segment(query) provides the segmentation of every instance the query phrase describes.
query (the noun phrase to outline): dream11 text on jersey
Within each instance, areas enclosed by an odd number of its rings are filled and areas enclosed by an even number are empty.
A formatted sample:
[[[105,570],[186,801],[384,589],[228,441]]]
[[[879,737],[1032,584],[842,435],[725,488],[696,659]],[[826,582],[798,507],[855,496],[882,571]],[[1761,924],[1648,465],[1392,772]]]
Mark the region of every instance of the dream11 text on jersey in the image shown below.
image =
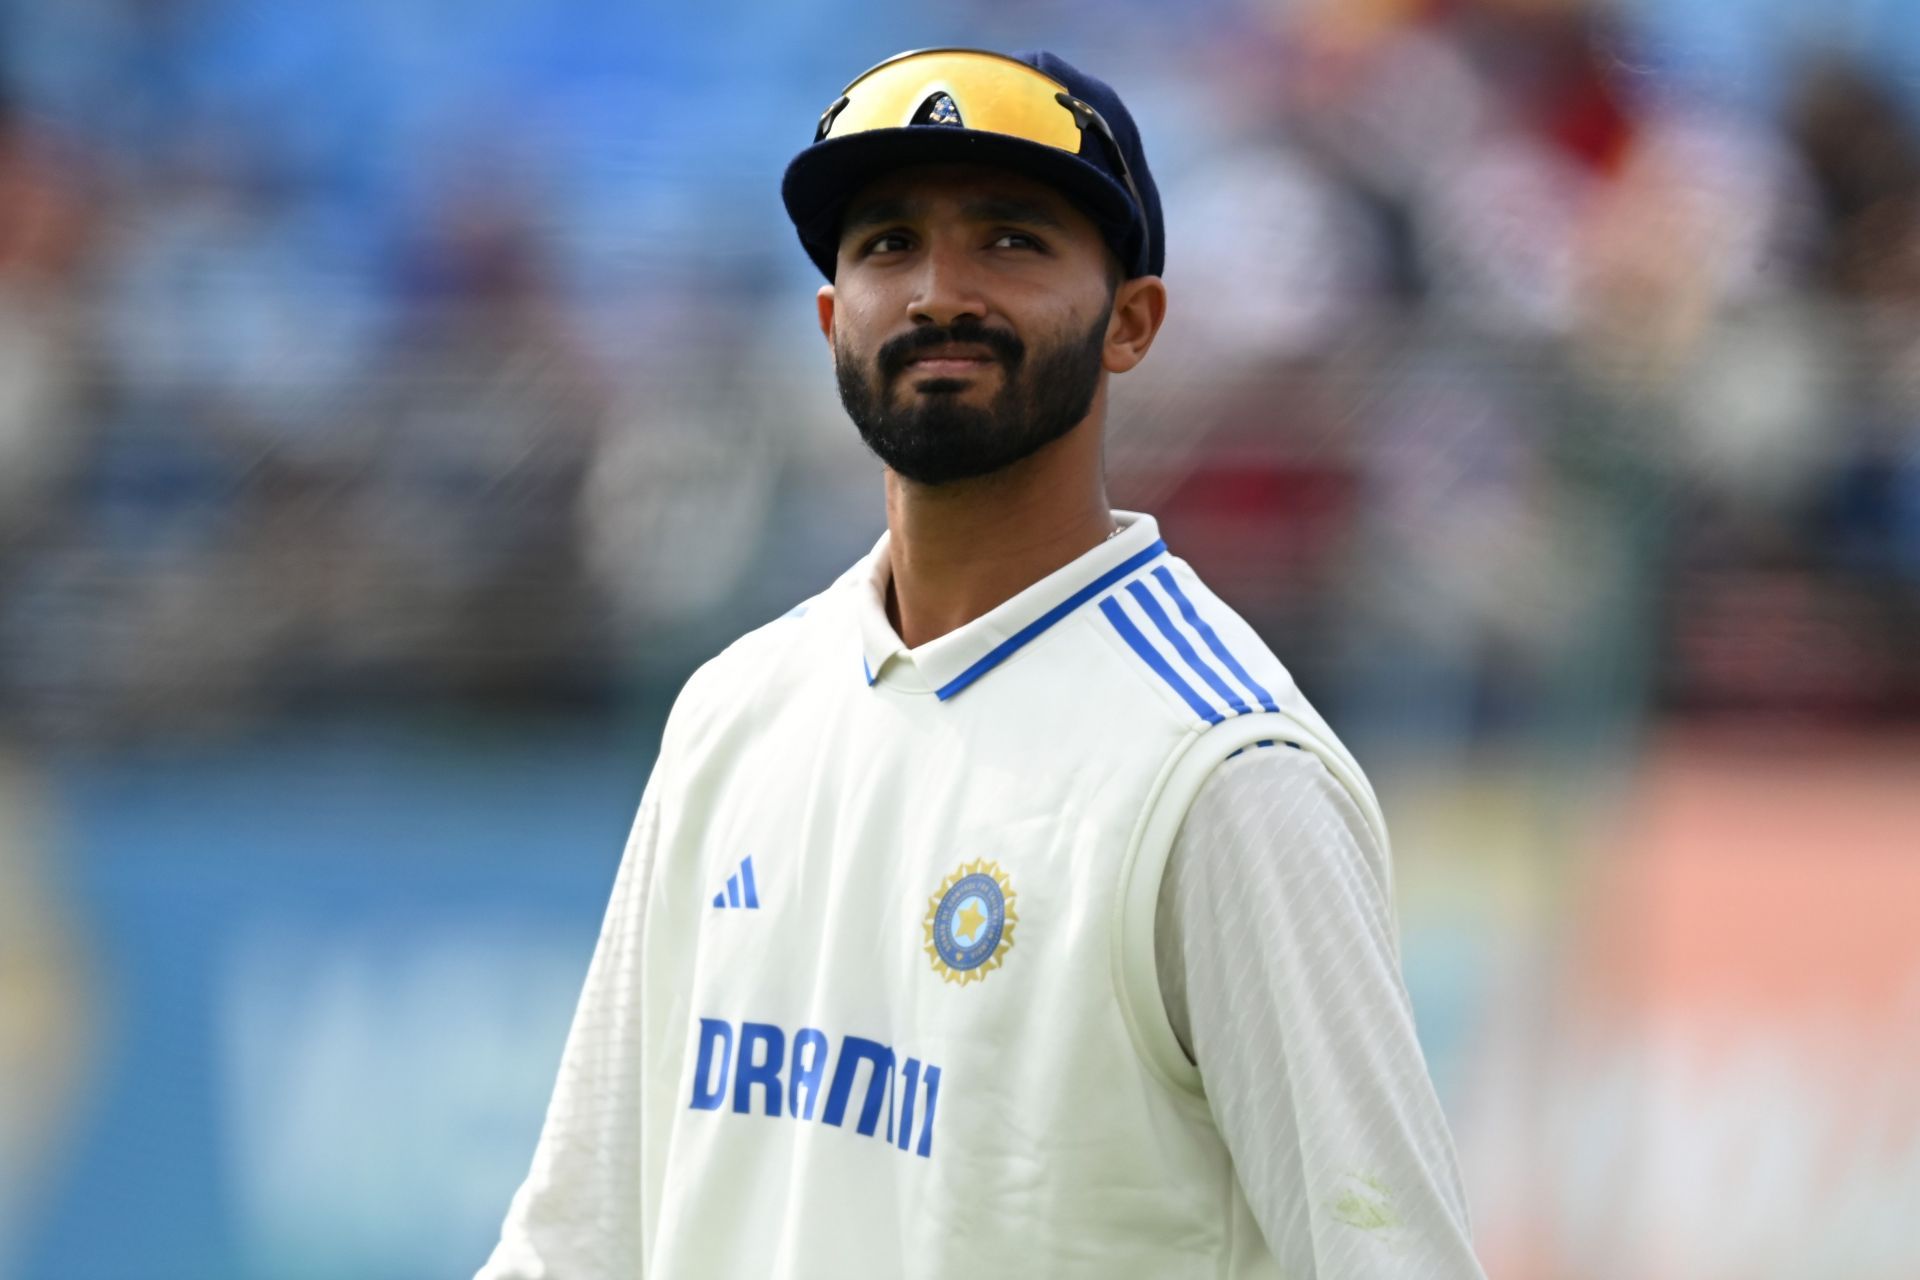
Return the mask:
[[[716,1112],[730,1101],[733,1113],[751,1114],[753,1089],[762,1088],[764,1114],[813,1120],[828,1055],[828,1035],[806,1026],[791,1035],[791,1074],[783,1089],[782,1074],[790,1039],[780,1026],[743,1020],[736,1029],[729,1020],[701,1017],[690,1108]],[[883,1099],[886,1107],[886,1140],[903,1152],[909,1149],[922,1084],[925,1095],[919,1139],[911,1148],[920,1157],[929,1157],[942,1069],[911,1056],[898,1065],[893,1047],[854,1035],[842,1036],[820,1118],[826,1124],[842,1127],[861,1063],[870,1067],[866,1089],[855,1128],[863,1136],[876,1135]],[[896,1073],[899,1078],[899,1117],[895,1127]]]

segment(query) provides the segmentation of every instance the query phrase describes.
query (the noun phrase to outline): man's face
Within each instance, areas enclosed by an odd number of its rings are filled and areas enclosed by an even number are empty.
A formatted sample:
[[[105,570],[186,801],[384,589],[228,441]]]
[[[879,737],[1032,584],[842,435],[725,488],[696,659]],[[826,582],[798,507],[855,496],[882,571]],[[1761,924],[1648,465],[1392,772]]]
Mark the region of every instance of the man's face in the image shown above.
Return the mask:
[[[832,343],[841,400],[866,443],[894,473],[921,484],[938,485],[997,472],[1066,434],[1087,416],[1099,387],[1118,273],[1096,225],[1050,186],[1003,171],[970,164],[903,169],[868,186],[847,206],[834,284],[822,292],[822,322]]]

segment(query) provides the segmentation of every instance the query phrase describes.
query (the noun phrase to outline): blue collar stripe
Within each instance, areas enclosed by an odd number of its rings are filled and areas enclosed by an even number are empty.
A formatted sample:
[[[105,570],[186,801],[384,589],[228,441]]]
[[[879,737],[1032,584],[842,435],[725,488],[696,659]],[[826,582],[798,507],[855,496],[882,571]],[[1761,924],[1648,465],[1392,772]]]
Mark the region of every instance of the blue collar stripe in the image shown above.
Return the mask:
[[[1268,691],[1255,681],[1226,647],[1215,632],[1198,614],[1191,602],[1180,589],[1171,573],[1163,567],[1154,570],[1154,576],[1177,604],[1182,616],[1213,652],[1244,686],[1253,693],[1266,711],[1277,712],[1277,705]]]
[[[1236,714],[1247,714],[1250,709],[1245,702],[1194,649],[1173,623],[1157,599],[1143,582],[1136,581],[1127,585],[1129,590],[1155,627],[1165,636],[1181,659],[1211,688],[1224,699]]]
[[[870,687],[874,684],[876,678],[864,654],[862,658],[863,671],[865,675],[866,684]]]
[[[1165,552],[1164,540],[1157,541],[1079,590],[1007,639],[935,692],[941,701],[949,699],[1089,600]]]
[[[1193,710],[1210,724],[1220,723],[1226,718],[1202,698],[1171,666],[1129,619],[1116,599],[1110,596],[1101,602],[1100,608],[1122,638]]]

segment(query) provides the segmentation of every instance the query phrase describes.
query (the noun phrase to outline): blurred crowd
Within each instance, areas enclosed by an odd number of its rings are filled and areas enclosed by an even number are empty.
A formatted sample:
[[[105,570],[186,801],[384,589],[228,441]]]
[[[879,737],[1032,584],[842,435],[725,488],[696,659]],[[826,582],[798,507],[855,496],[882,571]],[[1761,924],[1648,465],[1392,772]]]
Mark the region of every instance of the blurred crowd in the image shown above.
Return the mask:
[[[604,706],[821,587],[879,531],[876,474],[838,414],[807,298],[812,281],[776,205],[778,167],[855,64],[844,37],[774,13],[722,39],[611,4],[478,6],[460,34],[416,4],[285,9],[210,0],[96,0],[9,8],[0,35],[0,727],[43,741],[229,731],[287,713],[348,706]],[[1688,82],[1627,11],[1566,0],[1303,1],[1287,5],[1210,5],[1135,42],[1049,43],[1117,83],[1142,122],[1167,204],[1174,312],[1160,350],[1118,389],[1111,460],[1116,502],[1159,512],[1171,542],[1253,619],[1354,736],[1466,743],[1514,735],[1588,744],[1634,733],[1652,709],[1908,721],[1920,715],[1920,121],[1911,85],[1841,43],[1784,54],[1773,92],[1753,96]],[[1066,30],[1091,4],[1041,6]],[[490,64],[488,40],[521,52]]]

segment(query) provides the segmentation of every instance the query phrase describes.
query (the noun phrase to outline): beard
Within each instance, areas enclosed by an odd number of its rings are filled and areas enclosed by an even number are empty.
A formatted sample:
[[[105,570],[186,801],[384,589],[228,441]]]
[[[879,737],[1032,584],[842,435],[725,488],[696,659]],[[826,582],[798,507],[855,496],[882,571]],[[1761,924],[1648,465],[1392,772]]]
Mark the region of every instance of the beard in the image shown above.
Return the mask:
[[[1099,384],[1110,306],[1085,334],[1068,334],[1030,354],[1026,344],[1010,332],[969,323],[917,328],[883,343],[868,368],[858,355],[836,344],[835,367],[841,402],[869,449],[894,473],[930,487],[992,474],[1022,460],[1071,431],[1089,412]],[[1002,366],[1002,384],[988,405],[979,407],[961,402],[970,382],[949,377],[918,380],[904,401],[895,394],[912,358],[930,348],[961,343],[986,346]]]

